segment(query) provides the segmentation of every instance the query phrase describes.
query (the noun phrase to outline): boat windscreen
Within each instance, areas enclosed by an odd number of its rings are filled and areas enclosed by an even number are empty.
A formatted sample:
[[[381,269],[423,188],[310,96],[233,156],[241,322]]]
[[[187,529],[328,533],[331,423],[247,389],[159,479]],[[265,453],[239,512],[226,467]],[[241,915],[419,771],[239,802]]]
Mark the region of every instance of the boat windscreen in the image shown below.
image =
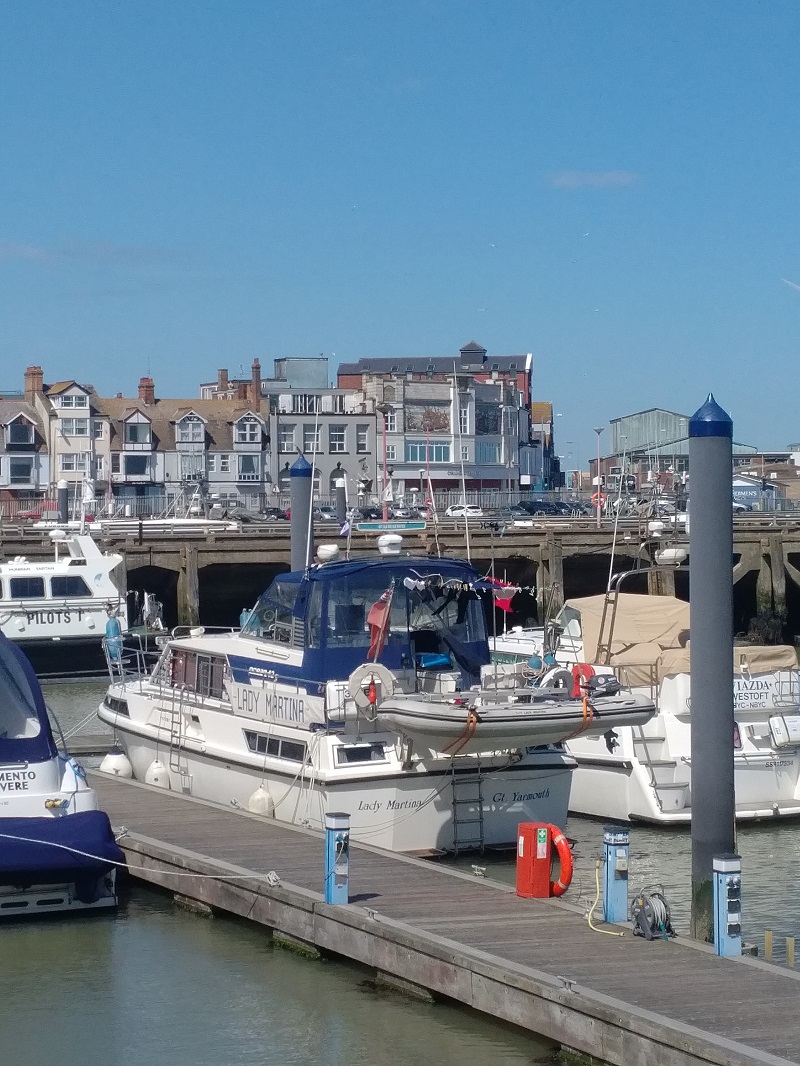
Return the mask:
[[[289,643],[291,639],[293,615],[297,598],[301,585],[299,581],[277,578],[260,598],[243,625],[242,634],[246,636],[264,638]]]
[[[29,663],[22,653],[8,640],[0,635],[0,762],[38,761],[52,757],[55,752],[44,702],[38,682]]]

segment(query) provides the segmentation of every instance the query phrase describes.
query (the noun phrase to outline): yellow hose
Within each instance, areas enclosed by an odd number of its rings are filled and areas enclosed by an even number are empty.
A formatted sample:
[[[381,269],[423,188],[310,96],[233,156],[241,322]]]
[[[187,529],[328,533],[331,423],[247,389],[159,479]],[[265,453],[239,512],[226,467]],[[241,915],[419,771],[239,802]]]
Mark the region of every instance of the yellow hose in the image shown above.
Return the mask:
[[[601,864],[601,860],[596,860],[596,896],[588,915],[588,924],[591,929],[596,932],[617,937],[623,937],[625,932],[620,932],[609,930],[600,929],[595,926],[592,921],[592,916],[599,901],[600,895],[599,871]]]

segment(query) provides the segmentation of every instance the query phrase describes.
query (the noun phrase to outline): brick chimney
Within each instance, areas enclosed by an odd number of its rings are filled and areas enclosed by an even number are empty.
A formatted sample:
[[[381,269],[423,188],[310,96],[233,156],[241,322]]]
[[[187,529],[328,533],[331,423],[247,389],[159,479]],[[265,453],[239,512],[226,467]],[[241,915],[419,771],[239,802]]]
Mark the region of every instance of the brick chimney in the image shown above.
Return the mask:
[[[155,403],[154,380],[150,377],[141,377],[139,382],[138,391],[138,399],[148,405],[152,405]]]
[[[218,369],[217,392],[221,394],[227,393],[229,387],[229,381],[227,369]]]
[[[33,365],[26,368],[24,376],[25,390],[25,397],[27,402],[33,403],[35,396],[43,394],[43,371],[41,367]]]
[[[252,379],[250,393],[250,403],[253,410],[256,414],[260,412],[261,398],[261,375],[259,358],[255,357],[253,361],[252,366]]]

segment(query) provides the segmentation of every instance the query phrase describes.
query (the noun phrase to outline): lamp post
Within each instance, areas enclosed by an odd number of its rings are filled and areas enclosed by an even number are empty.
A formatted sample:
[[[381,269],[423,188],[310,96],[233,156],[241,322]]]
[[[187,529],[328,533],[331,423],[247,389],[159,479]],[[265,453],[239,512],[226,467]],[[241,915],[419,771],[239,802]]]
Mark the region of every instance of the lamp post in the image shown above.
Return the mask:
[[[383,456],[382,465],[382,491],[381,495],[382,505],[382,517],[383,521],[388,521],[387,479],[387,421],[388,415],[392,409],[388,403],[383,402],[376,405],[376,410],[381,413],[383,419],[382,434],[382,452]]]
[[[602,508],[601,493],[601,478],[600,474],[601,452],[601,446],[600,439],[604,427],[594,427],[597,437],[597,468],[596,481],[597,487],[595,496],[596,502],[596,525],[599,530],[601,527]]]

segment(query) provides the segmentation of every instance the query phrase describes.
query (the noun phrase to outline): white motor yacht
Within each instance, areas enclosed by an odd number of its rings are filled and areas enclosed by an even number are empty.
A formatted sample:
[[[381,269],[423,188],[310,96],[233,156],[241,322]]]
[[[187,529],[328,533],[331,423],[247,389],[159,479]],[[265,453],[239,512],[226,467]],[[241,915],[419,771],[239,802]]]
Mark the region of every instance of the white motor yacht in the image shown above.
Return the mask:
[[[109,659],[113,679],[98,714],[121,741],[137,779],[299,825],[321,829],[327,810],[349,813],[353,838],[396,851],[425,853],[514,844],[519,822],[536,821],[565,825],[573,763],[561,743],[570,736],[648,720],[655,708],[650,697],[610,689],[577,700],[555,681],[532,689],[519,668],[491,667],[483,601],[494,589],[466,562],[395,555],[356,561],[331,561],[277,577],[237,632],[214,633],[200,628],[174,631],[151,672],[136,658]]]

